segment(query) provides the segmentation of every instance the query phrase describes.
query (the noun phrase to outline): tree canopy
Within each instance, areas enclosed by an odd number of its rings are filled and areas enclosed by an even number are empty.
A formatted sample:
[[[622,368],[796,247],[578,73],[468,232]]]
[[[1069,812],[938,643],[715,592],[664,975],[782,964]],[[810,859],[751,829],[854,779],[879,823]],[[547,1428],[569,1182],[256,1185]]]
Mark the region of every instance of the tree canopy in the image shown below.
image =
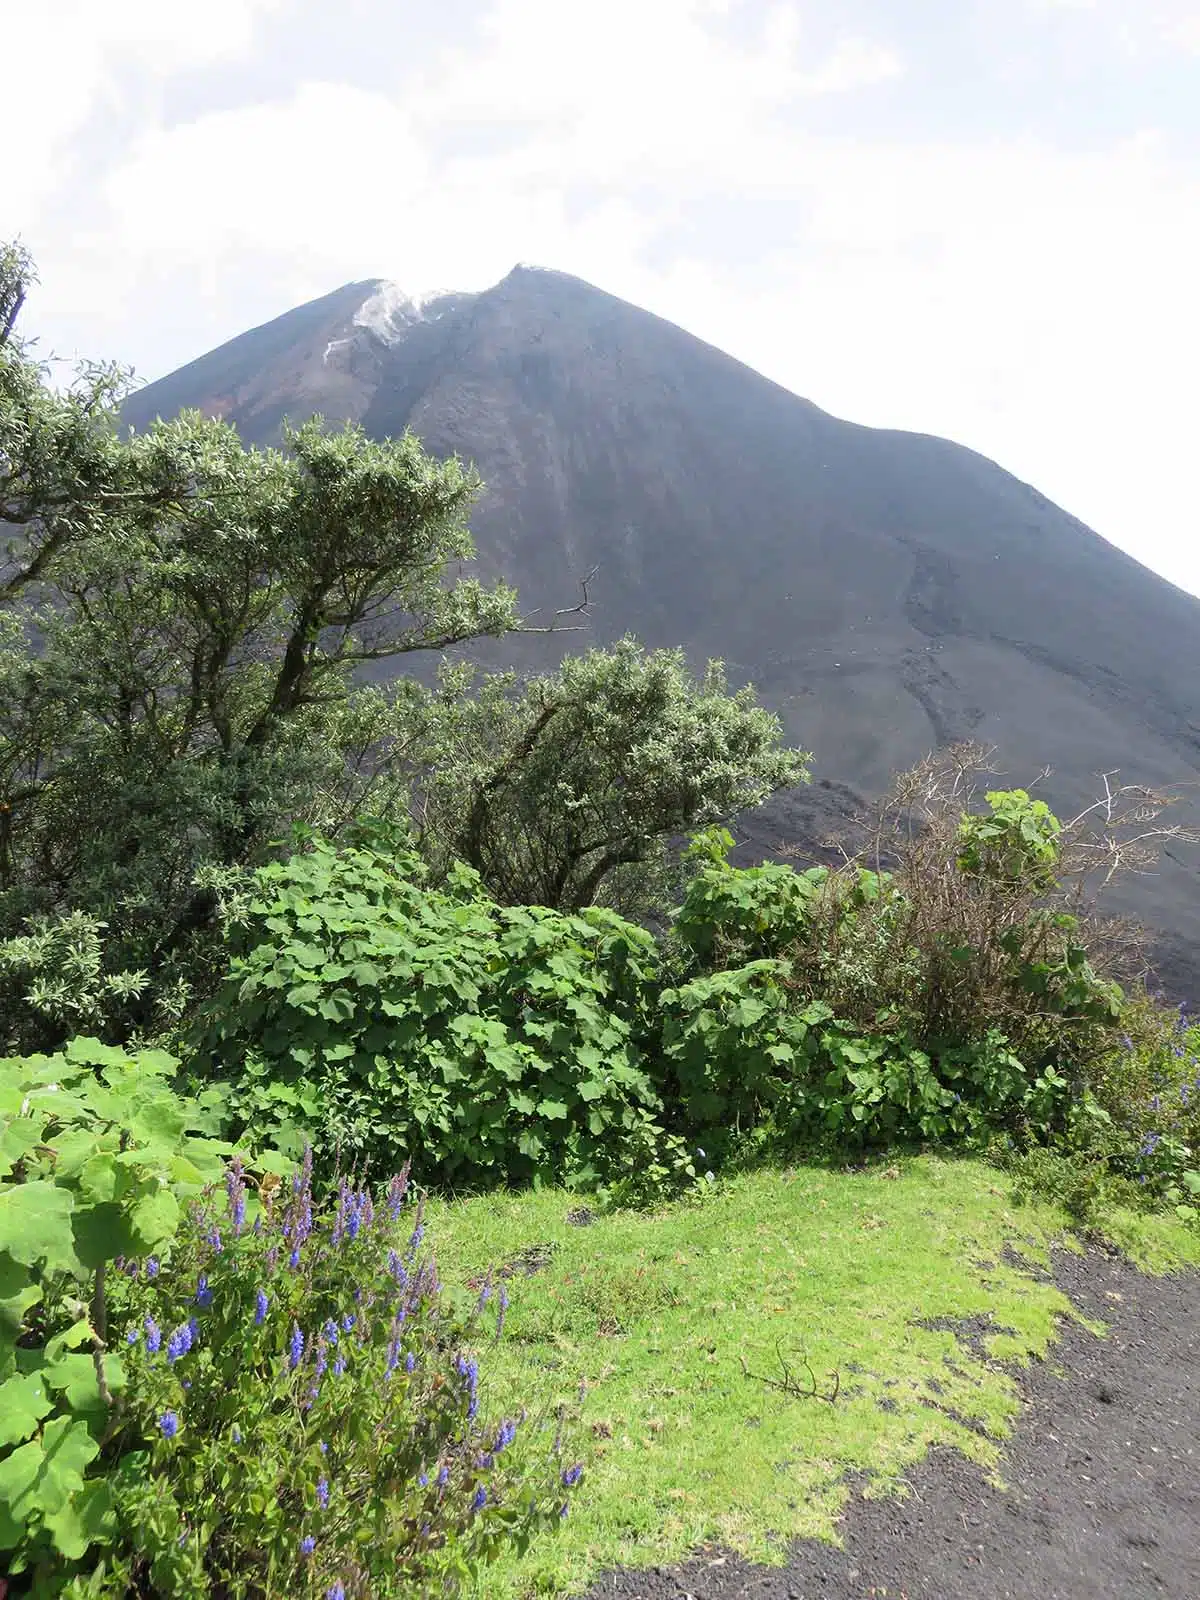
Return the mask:
[[[493,674],[477,686],[469,669],[444,672],[424,795],[418,810],[428,853],[474,866],[492,895],[505,904],[537,903],[569,911],[601,900],[631,914],[641,911],[674,837],[756,806],[776,790],[808,781],[808,755],[783,746],[780,719],[759,705],[750,686],[729,695],[722,663],[711,660],[702,676],[692,675],[682,649],[648,651],[628,637],[613,647],[568,657],[556,672],[520,681],[512,674]]]
[[[411,436],[375,443],[354,426],[327,432],[320,417],[286,431],[284,450],[245,449],[231,425],[191,412],[131,437],[120,425],[119,404],[129,380],[117,367],[85,368],[62,394],[14,330],[30,268],[11,246],[0,261],[0,516],[10,532],[0,590],[0,931],[80,909],[105,918],[123,965],[157,970],[170,963],[212,914],[213,894],[197,887],[197,872],[247,865],[295,819],[330,828],[379,799],[379,785],[403,739],[410,684],[382,690],[361,684],[356,669],[518,627],[515,591],[446,573],[474,553],[466,518],[479,481],[457,461],[437,462]]]

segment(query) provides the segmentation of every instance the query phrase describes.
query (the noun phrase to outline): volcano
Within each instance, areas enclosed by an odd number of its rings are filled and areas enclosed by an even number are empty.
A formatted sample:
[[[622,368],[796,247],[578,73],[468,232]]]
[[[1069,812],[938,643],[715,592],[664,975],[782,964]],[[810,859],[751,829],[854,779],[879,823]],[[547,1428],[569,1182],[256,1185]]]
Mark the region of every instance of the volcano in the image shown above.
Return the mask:
[[[998,786],[1027,785],[1049,766],[1038,791],[1062,817],[1081,811],[1100,791],[1099,774],[1119,769],[1120,781],[1170,787],[1200,780],[1200,601],[1155,575],[989,459],[941,438],[860,426],[832,416],[681,329],[565,273],[521,266],[485,292],[411,296],[382,279],[350,284],[249,331],[130,396],[123,415],[136,428],[190,406],[233,422],[247,443],[277,443],[284,418],[358,422],[375,439],[412,430],[433,454],[473,461],[486,484],[472,517],[480,577],[511,580],[534,622],[578,600],[580,579],[594,569],[588,630],[490,642],[472,651],[485,664],[544,670],[566,651],[633,633],[648,646],[682,645],[695,665],[720,656],[734,685],[752,681],[797,744],[813,752],[814,785],[779,796],[738,822],[742,860],[795,843],[819,856],[825,830],[930,750],[969,738],[997,747]],[[1200,991],[1200,852],[1172,844],[1156,872],[1115,885],[1105,903],[1154,929],[1156,964],[1167,992],[1189,998]]]

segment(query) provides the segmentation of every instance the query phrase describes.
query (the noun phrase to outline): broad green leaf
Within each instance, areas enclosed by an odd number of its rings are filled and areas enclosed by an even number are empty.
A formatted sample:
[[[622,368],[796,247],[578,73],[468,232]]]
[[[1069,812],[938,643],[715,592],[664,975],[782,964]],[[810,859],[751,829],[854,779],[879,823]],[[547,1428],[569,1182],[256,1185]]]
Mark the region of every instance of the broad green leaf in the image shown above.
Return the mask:
[[[149,1250],[174,1236],[179,1224],[181,1210],[178,1200],[168,1188],[163,1187],[156,1192],[145,1196],[136,1202],[132,1209],[130,1220],[135,1236],[144,1250]]]
[[[0,1251],[0,1345],[15,1340],[19,1336],[27,1311],[42,1299],[43,1291],[27,1264],[18,1263],[6,1251]]]
[[[20,1444],[37,1433],[41,1420],[54,1409],[52,1401],[47,1397],[42,1377],[35,1375],[13,1375],[0,1385],[0,1446]]]
[[[78,1175],[78,1186],[82,1197],[90,1204],[116,1200],[123,1186],[119,1178],[115,1153],[105,1152],[94,1156],[85,1163]]]
[[[45,1516],[45,1524],[60,1554],[69,1561],[81,1560],[93,1544],[110,1542],[117,1526],[109,1484],[100,1478],[85,1483],[81,1491],[73,1495],[59,1510]]]
[[[62,1355],[42,1371],[46,1385],[65,1393],[71,1409],[76,1413],[99,1412],[106,1408],[100,1392],[92,1354],[72,1353]],[[111,1392],[116,1393],[124,1384],[124,1368],[116,1353],[107,1353],[104,1358],[105,1375]]]
[[[45,1115],[33,1116],[14,1116],[0,1127],[0,1176],[5,1176],[11,1172],[16,1163],[30,1155],[38,1145],[42,1143],[48,1119]]]
[[[539,1102],[537,1106],[537,1113],[548,1120],[558,1120],[568,1117],[568,1105],[560,1100],[554,1100],[546,1098]]]
[[[142,1248],[139,1237],[134,1231],[128,1213],[118,1201],[106,1201],[95,1205],[78,1207],[71,1219],[75,1249],[79,1260],[86,1269],[91,1270],[120,1256],[141,1253]]]
[[[44,1262],[49,1271],[78,1272],[79,1264],[73,1245],[71,1222],[74,1200],[69,1192],[53,1183],[41,1180],[27,1183],[0,1186],[0,1250],[7,1250],[15,1261],[28,1265]]]
[[[93,1333],[90,1321],[85,1316],[78,1319],[66,1329],[55,1335],[47,1342],[43,1353],[43,1357],[38,1366],[39,1371],[45,1370],[46,1366],[57,1361],[67,1352],[78,1349],[85,1345],[91,1347],[93,1340]]]
[[[57,1416],[47,1423],[40,1439],[21,1445],[0,1463],[0,1502],[6,1503],[15,1522],[26,1522],[35,1511],[51,1514],[59,1512],[72,1496],[82,1491],[84,1486],[83,1472],[100,1448],[84,1421],[73,1417]]]
[[[73,1039],[66,1045],[63,1053],[67,1060],[89,1066],[112,1067],[125,1067],[129,1065],[129,1058],[123,1050],[117,1047],[107,1045],[96,1039],[88,1037],[78,1037]]]

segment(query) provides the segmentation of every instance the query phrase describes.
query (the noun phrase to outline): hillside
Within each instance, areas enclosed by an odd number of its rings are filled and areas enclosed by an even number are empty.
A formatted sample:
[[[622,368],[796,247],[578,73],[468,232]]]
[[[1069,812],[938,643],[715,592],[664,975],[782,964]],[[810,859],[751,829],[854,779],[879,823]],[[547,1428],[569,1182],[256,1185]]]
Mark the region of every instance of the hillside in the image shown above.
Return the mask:
[[[485,657],[535,668],[565,649],[633,632],[650,645],[683,644],[695,660],[721,655],[735,683],[753,680],[828,785],[781,797],[742,823],[741,836],[760,854],[789,839],[814,840],[837,814],[934,746],[969,737],[996,744],[1010,782],[1026,782],[1047,764],[1055,770],[1040,792],[1066,814],[1088,803],[1100,772],[1119,767],[1123,780],[1169,785],[1200,779],[1200,602],[1157,577],[991,461],[942,439],[858,426],[831,416],[676,327],[565,274],[520,267],[489,291],[412,300],[379,280],[350,284],[247,333],[130,397],[124,415],[136,427],[190,405],[230,418],[249,442],[275,442],[283,416],[357,420],[375,438],[412,428],[432,452],[474,460],[487,486],[473,518],[481,572],[513,580],[528,611],[572,605],[582,576],[596,566],[590,632],[506,642]],[[1161,930],[1161,970],[1170,989],[1191,996],[1200,985],[1200,865],[1195,850],[1175,852],[1156,876],[1128,883],[1110,902]]]

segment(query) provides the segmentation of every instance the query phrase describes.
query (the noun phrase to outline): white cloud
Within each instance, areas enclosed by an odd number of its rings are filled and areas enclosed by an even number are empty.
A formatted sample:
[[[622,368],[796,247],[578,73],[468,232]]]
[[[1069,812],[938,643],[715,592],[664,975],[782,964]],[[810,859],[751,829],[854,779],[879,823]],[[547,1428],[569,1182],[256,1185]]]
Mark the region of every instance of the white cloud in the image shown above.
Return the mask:
[[[1147,561],[1200,593],[1192,376],[1200,367],[1200,329],[1192,312],[1200,267],[1200,177],[1153,128],[1104,150],[1065,151],[1046,141],[817,136],[805,109],[897,76],[903,65],[891,42],[848,35],[817,51],[794,4],[751,15],[742,3],[695,0],[497,0],[450,52],[388,89],[304,82],[269,103],[212,113],[173,127],[151,119],[95,188],[93,207],[56,246],[45,274],[47,304],[86,306],[88,351],[129,353],[151,376],[270,316],[354,277],[393,276],[409,289],[486,287],[521,259],[562,268],[669,317],[836,413],[866,422],[943,433],[989,454]],[[256,10],[280,0],[224,0],[225,22],[208,51],[244,49]],[[166,31],[154,71],[187,56],[182,33]],[[1187,19],[1180,0],[1146,0],[1159,26]]]
[[[35,222],[44,202],[62,188],[80,151],[71,145],[97,112],[113,114],[131,75],[153,81],[186,68],[236,56],[249,48],[258,15],[278,9],[285,0],[207,0],[203,8],[152,0],[41,0],[41,4],[13,7],[3,22],[4,51],[10,66],[4,77],[5,129],[21,131],[20,153],[5,162],[5,201],[9,214]]]
[[[1132,55],[1140,56],[1149,48],[1165,46],[1170,50],[1178,49],[1190,54],[1200,54],[1200,4],[1195,0],[1026,0],[1036,13],[1069,12],[1086,13],[1092,26],[1100,25]]]

